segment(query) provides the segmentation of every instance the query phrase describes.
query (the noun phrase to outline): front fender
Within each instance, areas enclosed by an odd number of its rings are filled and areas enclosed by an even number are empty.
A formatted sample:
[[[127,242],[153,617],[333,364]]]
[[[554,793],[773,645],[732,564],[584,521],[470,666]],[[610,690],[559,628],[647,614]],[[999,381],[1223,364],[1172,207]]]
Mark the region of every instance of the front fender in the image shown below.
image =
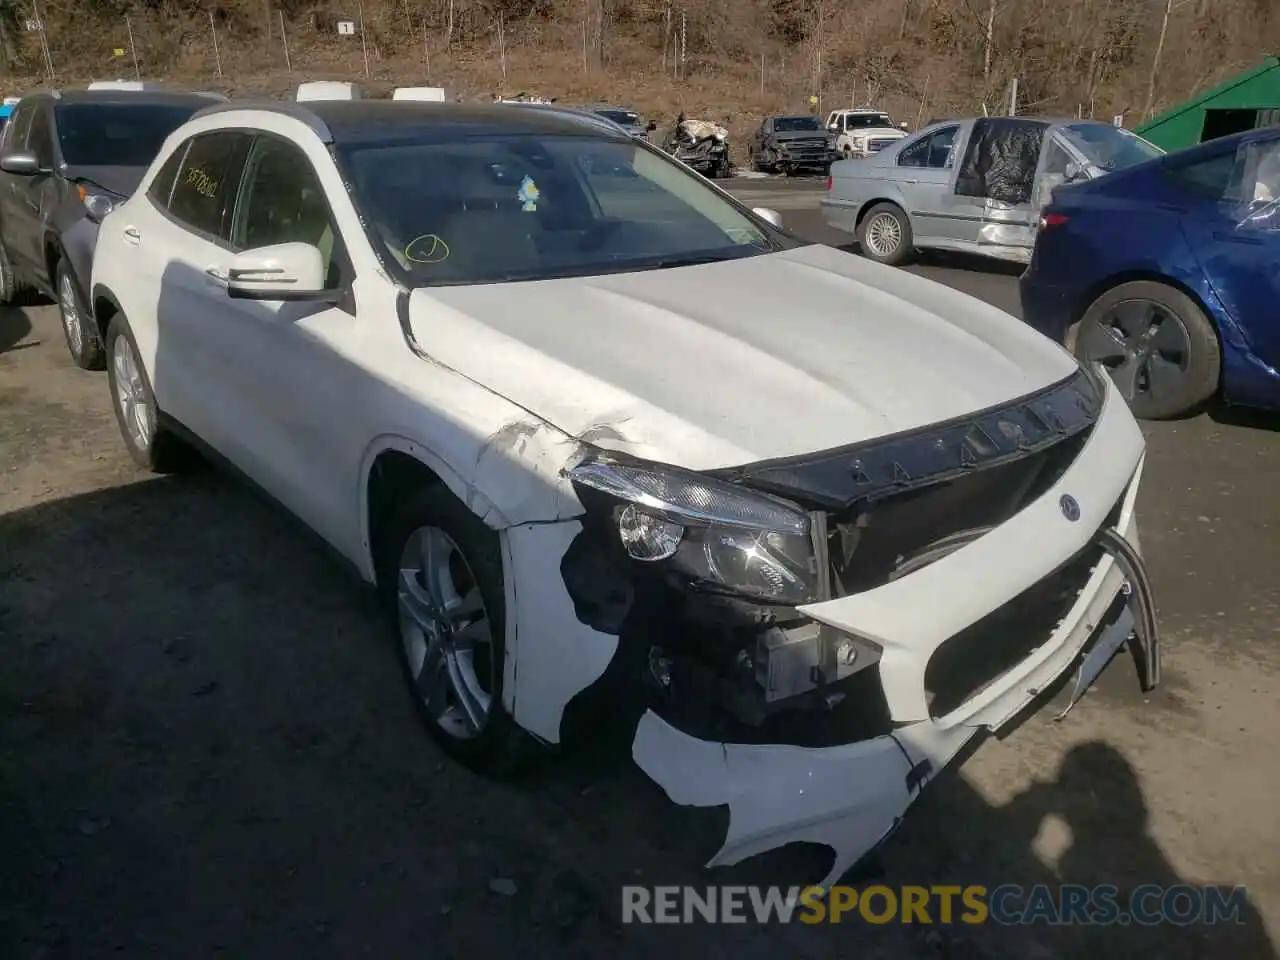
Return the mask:
[[[46,236],[44,245],[45,251],[54,250],[56,255],[47,257],[51,287],[55,284],[54,267],[57,259],[62,260],[67,266],[83,303],[90,303],[92,263],[98,235],[98,224],[83,216],[75,217],[68,216],[55,222]]]

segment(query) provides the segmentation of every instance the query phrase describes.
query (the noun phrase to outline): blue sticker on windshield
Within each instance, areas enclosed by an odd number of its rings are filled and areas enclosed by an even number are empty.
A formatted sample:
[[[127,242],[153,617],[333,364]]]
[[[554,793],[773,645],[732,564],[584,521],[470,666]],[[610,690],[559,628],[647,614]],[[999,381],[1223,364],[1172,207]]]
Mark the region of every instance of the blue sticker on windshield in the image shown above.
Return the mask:
[[[527,212],[534,212],[537,208],[537,202],[540,196],[539,188],[530,176],[526,175],[523,179],[516,198],[522,203],[522,209]]]

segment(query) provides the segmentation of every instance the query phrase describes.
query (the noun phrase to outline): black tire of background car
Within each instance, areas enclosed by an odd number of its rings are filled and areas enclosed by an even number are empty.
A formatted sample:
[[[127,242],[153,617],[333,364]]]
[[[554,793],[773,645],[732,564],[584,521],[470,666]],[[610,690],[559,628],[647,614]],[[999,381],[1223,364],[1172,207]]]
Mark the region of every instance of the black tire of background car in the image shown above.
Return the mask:
[[[1079,351],[1080,333],[1086,324],[1097,323],[1118,303],[1127,300],[1146,300],[1178,318],[1187,334],[1189,361],[1174,393],[1167,397],[1153,397],[1147,392],[1137,393],[1129,409],[1139,419],[1156,420],[1173,419],[1197,413],[1217,393],[1221,374],[1221,346],[1213,324],[1195,301],[1175,287],[1152,281],[1134,281],[1121,284],[1104,293],[1090,305],[1079,322],[1068,331],[1067,338],[1073,353],[1085,360]]]
[[[856,235],[862,255],[876,262],[892,266],[899,266],[910,262],[914,258],[913,236],[909,219],[903,210],[894,203],[885,202],[874,205],[858,224]],[[891,214],[898,221],[901,232],[901,242],[892,254],[882,257],[869,250],[866,243],[866,232],[868,224],[879,214]]]
[[[100,370],[105,368],[105,351],[98,328],[85,306],[67,266],[63,260],[58,261],[54,274],[55,290],[57,294],[57,304],[69,353],[76,365],[85,370]],[[70,282],[72,295],[75,300],[77,322],[80,328],[80,347],[78,351],[73,347],[67,324],[62,296],[64,282]]]
[[[19,306],[30,305],[39,299],[38,293],[32,285],[20,279],[15,270],[5,244],[0,239],[0,304],[11,306]]]
[[[445,752],[475,772],[492,778],[508,778],[522,773],[549,754],[532,737],[515,724],[502,705],[506,618],[502,560],[498,535],[473,514],[442,483],[420,489],[397,506],[375,537],[375,566],[379,596],[391,622],[397,656],[408,691],[430,736]],[[442,529],[458,546],[477,582],[492,628],[492,660],[498,665],[491,693],[492,712],[483,730],[470,741],[451,736],[430,715],[416,686],[400,634],[397,600],[397,579],[401,554],[411,534],[426,525]]]
[[[141,364],[141,356],[124,314],[118,313],[111,321],[106,334],[105,349],[107,360],[107,375],[112,407],[122,438],[131,457],[140,467],[156,473],[170,473],[186,468],[196,459],[193,451],[179,438],[160,425],[159,412],[148,376]],[[118,400],[114,356],[115,341],[125,338],[132,348],[134,357],[138,362],[145,400],[150,410],[153,427],[150,442],[142,449],[136,445],[123,419]]]

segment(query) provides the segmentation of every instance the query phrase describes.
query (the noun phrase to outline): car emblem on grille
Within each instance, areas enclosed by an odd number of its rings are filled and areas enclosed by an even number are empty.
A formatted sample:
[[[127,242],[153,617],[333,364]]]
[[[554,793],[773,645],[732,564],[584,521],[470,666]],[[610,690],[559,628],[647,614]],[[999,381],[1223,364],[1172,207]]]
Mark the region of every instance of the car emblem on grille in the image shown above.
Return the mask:
[[[1079,520],[1081,515],[1080,505],[1076,499],[1068,494],[1064,494],[1060,499],[1060,507],[1063,514],[1066,519],[1071,522],[1075,522]]]

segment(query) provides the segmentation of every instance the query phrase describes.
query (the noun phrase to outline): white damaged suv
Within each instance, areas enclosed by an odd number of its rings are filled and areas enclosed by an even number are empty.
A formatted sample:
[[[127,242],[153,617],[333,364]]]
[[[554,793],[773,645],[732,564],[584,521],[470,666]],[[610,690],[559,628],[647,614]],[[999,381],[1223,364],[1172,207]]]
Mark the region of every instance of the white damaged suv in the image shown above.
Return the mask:
[[[110,387],[125,444],[140,465],[167,470],[185,441],[226,460],[326,539],[384,594],[410,690],[436,740],[461,761],[490,772],[509,770],[542,746],[613,737],[677,805],[728,805],[731,825],[713,864],[731,863],[796,840],[827,844],[835,854],[828,883],[884,839],[919,793],[976,734],[1004,729],[1063,677],[1081,694],[1120,646],[1131,647],[1147,687],[1159,681],[1159,648],[1134,515],[1145,441],[1108,380],[1009,315],[944,287],[824,246],[802,243],[648,145],[573,114],[508,107],[365,101],[219,105],[199,114],[169,137],[138,191],[103,222],[92,277],[93,310],[107,346]]]

